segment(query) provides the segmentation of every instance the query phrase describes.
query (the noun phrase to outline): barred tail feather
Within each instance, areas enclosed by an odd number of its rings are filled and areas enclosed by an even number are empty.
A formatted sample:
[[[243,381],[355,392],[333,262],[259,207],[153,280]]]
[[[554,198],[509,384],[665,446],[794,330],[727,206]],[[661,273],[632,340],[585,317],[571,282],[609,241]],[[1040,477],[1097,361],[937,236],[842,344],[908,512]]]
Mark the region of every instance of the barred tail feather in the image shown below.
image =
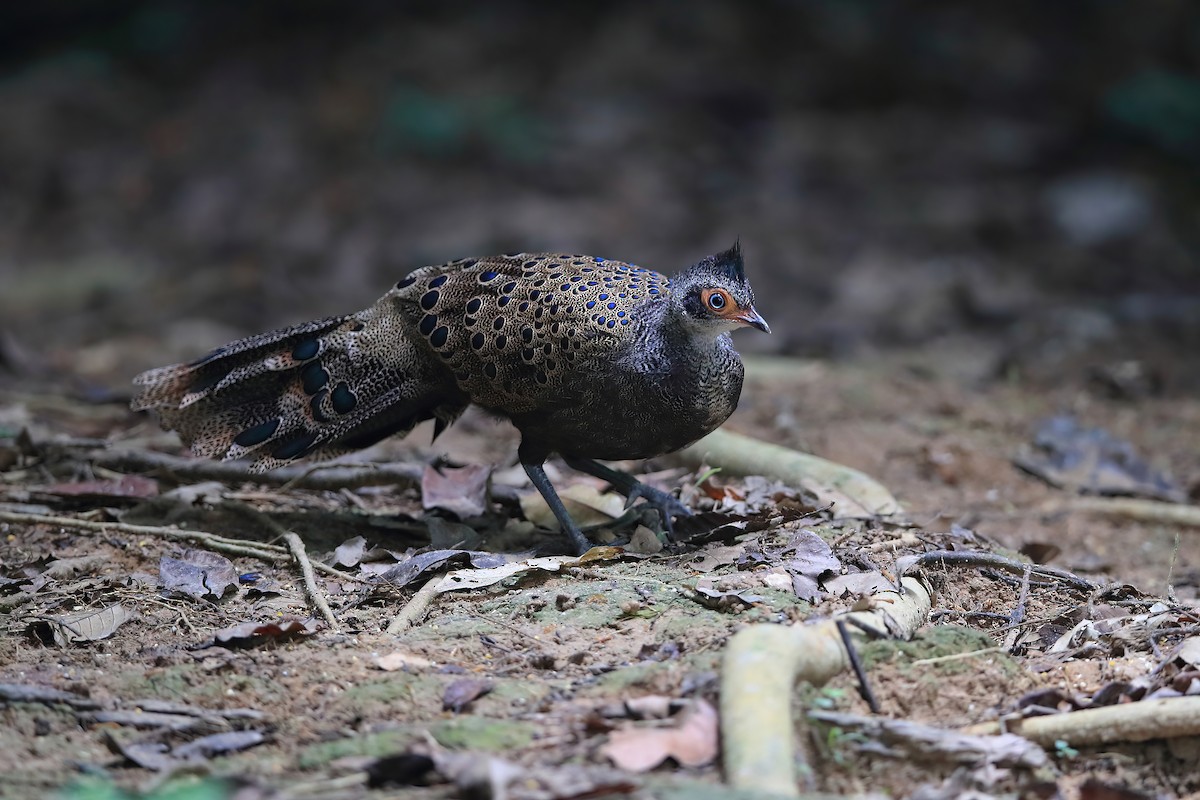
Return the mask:
[[[248,458],[253,471],[265,471],[310,456],[329,457],[367,446],[393,434],[404,433],[425,419],[438,418],[440,426],[453,421],[466,406],[466,397],[445,395],[446,382],[435,372],[443,367],[415,352],[402,338],[387,348],[373,347],[370,338],[400,334],[388,324],[378,325],[370,310],[355,315],[329,318],[273,331],[230,343],[193,362],[149,370],[133,379],[140,388],[132,402],[134,410],[156,410],[164,428],[176,430],[195,455],[226,460]],[[387,360],[369,354],[387,352]]]

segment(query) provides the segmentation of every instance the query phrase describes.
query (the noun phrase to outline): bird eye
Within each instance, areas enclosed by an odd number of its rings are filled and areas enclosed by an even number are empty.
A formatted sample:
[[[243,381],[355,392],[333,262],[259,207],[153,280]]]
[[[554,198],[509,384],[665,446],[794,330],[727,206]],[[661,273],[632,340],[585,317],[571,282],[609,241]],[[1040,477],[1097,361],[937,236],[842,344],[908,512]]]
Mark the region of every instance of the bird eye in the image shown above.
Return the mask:
[[[711,309],[719,311],[726,306],[726,299],[723,293],[714,290],[707,298],[707,304]]]

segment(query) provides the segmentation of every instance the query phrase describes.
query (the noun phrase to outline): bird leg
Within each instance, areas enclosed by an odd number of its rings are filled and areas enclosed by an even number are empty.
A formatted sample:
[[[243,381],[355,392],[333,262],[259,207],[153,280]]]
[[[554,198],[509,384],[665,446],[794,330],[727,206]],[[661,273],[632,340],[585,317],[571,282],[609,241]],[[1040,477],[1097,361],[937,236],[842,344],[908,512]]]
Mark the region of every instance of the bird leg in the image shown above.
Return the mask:
[[[569,457],[564,457],[564,461],[572,468],[606,481],[621,494],[627,498],[626,508],[630,507],[639,498],[643,498],[648,506],[658,511],[669,538],[674,542],[673,516],[691,516],[692,512],[675,496],[644,484],[628,474],[604,465],[592,459]]]
[[[563,503],[550,481],[544,469],[544,461],[534,461],[521,459],[521,464],[532,482],[544,499],[558,521],[562,530],[566,533],[578,554],[582,555],[590,549],[592,545],[584,535],[579,527],[570,516]]]

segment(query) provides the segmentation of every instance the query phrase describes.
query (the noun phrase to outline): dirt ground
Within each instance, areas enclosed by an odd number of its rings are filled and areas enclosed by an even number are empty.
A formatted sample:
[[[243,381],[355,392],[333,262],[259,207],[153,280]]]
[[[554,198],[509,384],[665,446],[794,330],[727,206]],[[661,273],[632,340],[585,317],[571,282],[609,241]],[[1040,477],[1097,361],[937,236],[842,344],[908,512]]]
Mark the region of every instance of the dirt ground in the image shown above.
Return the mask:
[[[123,788],[208,787],[202,776],[234,776],[247,797],[467,796],[444,763],[432,773],[409,764],[432,752],[501,758],[513,769],[512,798],[616,795],[697,797],[723,780],[713,753],[686,767],[671,759],[647,774],[610,755],[605,746],[626,728],[656,730],[679,721],[636,720],[638,703],[717,704],[724,651],[733,633],[752,624],[794,624],[862,604],[862,591],[829,592],[810,604],[785,580],[795,554],[781,545],[806,530],[829,542],[840,574],[893,570],[899,557],[944,549],[1032,555],[1094,583],[1093,591],[1051,579],[1030,582],[1022,599],[1021,575],[970,565],[926,570],[936,593],[931,619],[910,643],[872,642],[863,651],[880,715],[948,730],[1009,716],[1033,703],[1064,710],[1119,685],[1126,700],[1169,685],[1183,671],[1172,649],[1195,630],[1200,551],[1194,529],[1071,510],[1074,493],[1052,487],[1013,465],[1041,420],[1064,411],[1129,441],[1151,464],[1194,492],[1200,476],[1200,404],[1188,396],[1113,400],[1085,383],[1055,388],[1012,382],[973,383],[928,369],[925,351],[850,365],[769,359],[752,361],[743,401],[729,428],[861,469],[881,482],[906,506],[907,526],[841,518],[828,508],[804,516],[805,502],[720,473],[689,495],[701,507],[714,496],[766,498],[763,511],[706,515],[687,531],[700,538],[647,556],[601,548],[597,560],[552,571],[530,570],[478,588],[439,594],[411,628],[385,632],[437,565],[403,588],[379,576],[423,545],[471,535],[445,511],[425,512],[416,486],[307,489],[182,478],[165,469],[118,472],[99,455],[105,450],[179,452],[176,440],[121,406],[5,390],[0,396],[0,511],[156,527],[80,530],[63,523],[1,522],[5,636],[0,642],[0,683],[5,684],[0,768],[7,796],[39,796],[66,785],[68,797],[90,797],[105,780]],[[1200,791],[1190,739],[1056,748],[1038,769],[867,748],[871,737],[802,721],[808,709],[870,714],[851,673],[821,688],[800,687],[792,700],[807,788],[832,793],[950,796],[973,789],[1036,796],[1095,796],[1088,777],[1144,794],[1184,796]],[[173,582],[170,559],[203,565],[193,551],[213,548],[160,535],[163,526],[279,545],[282,529],[299,531],[312,558],[332,564],[336,547],[362,535],[361,563],[339,551],[342,575],[315,574],[339,629],[321,620],[289,555],[233,556],[228,587],[206,572],[201,585]],[[444,459],[496,466],[495,483],[512,481],[512,433],[502,424],[471,415],[431,449],[420,430],[406,441],[385,443],[367,456],[406,463]],[[507,500],[470,521],[484,536],[473,550],[510,553],[512,561],[562,550],[550,533],[536,535]],[[651,477],[662,485],[695,487],[697,476],[663,461]],[[1117,621],[1142,614],[1139,624],[1100,626],[1053,644],[1084,619]],[[202,737],[235,732],[247,737],[196,752],[185,746]],[[1173,620],[1152,636],[1144,617],[1152,610]],[[52,697],[21,696],[18,687],[67,693]],[[584,483],[562,467],[562,485]]]
[[[870,796],[1179,797],[1200,795],[1196,730],[1160,717],[1133,734],[1124,721],[1099,739],[1081,730],[1094,713],[1131,714],[1200,690],[1200,525],[1200,208],[1197,4],[1176,1],[1136,15],[1111,2],[741,3],[306,3],[83,0],[0,7],[0,521],[0,796],[72,798],[763,797],[726,786],[725,701],[760,686],[758,675],[731,686],[724,659],[740,633],[890,607],[902,573],[934,592],[911,641],[851,630],[865,671],[774,694],[791,709],[796,785],[807,792]],[[569,559],[516,461],[509,427],[470,413],[431,446],[429,427],[355,455],[350,466],[259,476],[187,460],[176,437],[128,409],[133,375],[263,330],[363,308],[414,267],[512,250],[582,252],[672,271],[738,240],[771,336],[738,335],[748,383],[728,429],[861,471],[905,513],[872,517],[854,476],[771,475],[676,459],[623,465],[697,510],[665,548],[650,519],[558,463],[547,467],[600,547],[582,562]],[[963,729],[1001,720],[1029,739],[963,738]],[[1044,742],[1031,731],[1036,722],[1068,725]]]

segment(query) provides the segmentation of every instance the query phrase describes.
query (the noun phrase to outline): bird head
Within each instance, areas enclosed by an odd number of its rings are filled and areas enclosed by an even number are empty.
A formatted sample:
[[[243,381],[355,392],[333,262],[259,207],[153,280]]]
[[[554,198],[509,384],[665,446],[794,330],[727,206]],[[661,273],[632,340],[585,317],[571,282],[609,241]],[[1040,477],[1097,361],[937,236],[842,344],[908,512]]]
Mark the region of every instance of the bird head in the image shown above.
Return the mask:
[[[695,330],[716,335],[748,325],[769,334],[770,330],[767,323],[754,307],[754,294],[745,276],[742,255],[739,244],[735,243],[730,249],[707,257],[672,278],[672,294],[686,322]]]

